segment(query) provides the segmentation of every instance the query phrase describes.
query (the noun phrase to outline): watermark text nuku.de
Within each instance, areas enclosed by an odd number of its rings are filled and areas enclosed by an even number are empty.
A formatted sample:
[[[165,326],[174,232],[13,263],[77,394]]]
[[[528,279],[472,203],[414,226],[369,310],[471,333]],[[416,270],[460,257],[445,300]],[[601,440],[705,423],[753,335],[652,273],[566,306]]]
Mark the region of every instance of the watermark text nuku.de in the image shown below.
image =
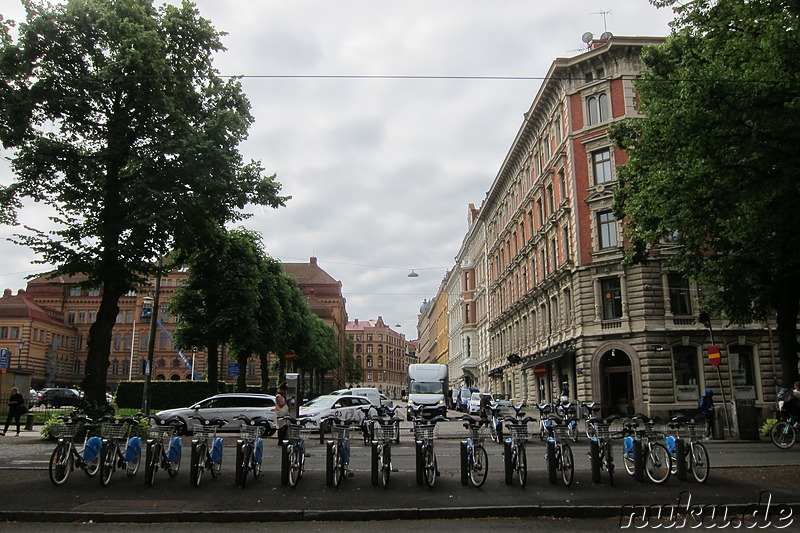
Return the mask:
[[[704,529],[725,528],[741,529],[786,528],[793,524],[793,511],[790,505],[773,502],[772,495],[767,491],[763,491],[758,494],[758,502],[747,505],[713,504],[693,503],[691,493],[685,490],[679,494],[676,504],[662,504],[646,505],[640,504],[624,505],[621,510],[620,525],[621,529],[634,528],[638,529],[649,528],[679,529],[684,528],[693,529],[700,528]]]

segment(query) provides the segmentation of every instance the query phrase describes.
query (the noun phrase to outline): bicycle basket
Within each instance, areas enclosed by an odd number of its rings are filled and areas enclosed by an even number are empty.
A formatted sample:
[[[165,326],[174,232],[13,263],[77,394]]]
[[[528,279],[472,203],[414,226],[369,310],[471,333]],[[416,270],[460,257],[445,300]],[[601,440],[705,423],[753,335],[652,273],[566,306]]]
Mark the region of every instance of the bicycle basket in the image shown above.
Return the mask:
[[[101,433],[102,437],[109,439],[121,439],[127,436],[128,424],[103,423],[101,429]]]
[[[73,423],[69,424],[59,421],[51,426],[51,432],[54,437],[59,438],[70,438],[75,436],[77,431],[77,424]]]
[[[243,424],[240,427],[240,438],[243,440],[254,441],[260,437],[262,433],[263,428],[260,426],[254,426]]]
[[[554,425],[554,431],[555,439],[558,441],[565,441],[568,437],[568,426],[564,425]]]
[[[474,444],[482,444],[486,437],[487,428],[484,426],[482,427],[470,427],[470,437]]]
[[[218,426],[214,425],[209,425],[195,424],[193,427],[193,434],[195,439],[204,439],[215,438]]]
[[[335,425],[331,427],[332,431],[332,437],[334,440],[345,439],[350,439],[350,435],[352,430],[352,426]]]
[[[302,426],[298,425],[288,424],[287,437],[289,439],[301,439],[302,437],[301,427]]]
[[[525,442],[529,439],[529,434],[527,425],[515,425],[517,424],[509,426],[512,439],[521,442]]]
[[[688,435],[690,440],[693,441],[697,440],[698,436],[697,431],[697,424],[693,423],[688,423],[687,426]]]
[[[389,441],[396,440],[397,436],[397,432],[398,428],[395,424],[385,425],[376,424],[375,428],[376,436],[376,440],[383,441]]]
[[[596,431],[598,439],[603,440],[608,440],[610,437],[610,424],[602,424],[598,423],[596,426]]]
[[[426,441],[434,439],[434,435],[435,425],[418,425],[414,428],[415,438],[416,441]]]
[[[150,439],[163,442],[168,441],[171,439],[174,430],[170,427],[164,427],[158,426],[154,427],[150,426],[148,434]]]

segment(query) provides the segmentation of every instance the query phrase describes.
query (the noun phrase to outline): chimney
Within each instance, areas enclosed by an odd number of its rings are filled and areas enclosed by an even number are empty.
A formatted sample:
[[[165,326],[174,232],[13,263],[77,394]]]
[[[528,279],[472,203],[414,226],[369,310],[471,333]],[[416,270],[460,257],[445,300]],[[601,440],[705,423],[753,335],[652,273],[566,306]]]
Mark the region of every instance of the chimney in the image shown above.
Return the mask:
[[[317,258],[313,256],[311,257],[310,258],[309,265],[312,266],[317,266]]]

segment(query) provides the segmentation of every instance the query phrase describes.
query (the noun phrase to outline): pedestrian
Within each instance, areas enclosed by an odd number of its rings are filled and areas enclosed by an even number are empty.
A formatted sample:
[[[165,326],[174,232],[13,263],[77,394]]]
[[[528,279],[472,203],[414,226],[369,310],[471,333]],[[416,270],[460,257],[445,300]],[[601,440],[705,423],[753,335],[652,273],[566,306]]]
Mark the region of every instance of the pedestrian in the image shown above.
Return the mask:
[[[706,388],[704,396],[701,397],[698,402],[698,413],[705,421],[706,426],[705,437],[710,438],[712,433],[712,429],[714,420],[714,411],[713,390],[710,388]]]
[[[479,412],[482,419],[490,419],[491,417],[490,409],[491,398],[489,394],[483,394],[483,392],[480,396]]]
[[[784,403],[784,409],[789,412],[794,421],[793,425],[795,429],[800,429],[800,381],[795,381],[793,389]]]
[[[20,418],[26,411],[24,399],[17,388],[13,386],[8,402],[8,413],[4,429],[0,436],[5,436],[5,435],[13,418],[16,423],[16,435],[19,436],[20,432]]]
[[[283,442],[285,440],[288,429],[288,422],[284,419],[282,417],[289,414],[289,406],[287,394],[288,383],[284,381],[280,383],[276,397],[276,403],[277,407],[276,411],[278,432],[278,445],[280,446]]]

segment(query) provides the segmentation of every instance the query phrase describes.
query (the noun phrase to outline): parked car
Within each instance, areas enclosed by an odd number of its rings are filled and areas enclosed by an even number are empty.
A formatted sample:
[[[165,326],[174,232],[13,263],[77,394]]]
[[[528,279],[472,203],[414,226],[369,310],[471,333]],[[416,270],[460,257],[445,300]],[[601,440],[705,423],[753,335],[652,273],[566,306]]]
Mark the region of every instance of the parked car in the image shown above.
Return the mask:
[[[30,408],[34,407],[37,403],[38,399],[38,392],[34,389],[31,388],[29,392],[28,407]]]
[[[479,389],[475,387],[462,387],[459,391],[456,400],[456,405],[455,407],[457,411],[466,412],[468,411],[468,404],[471,397],[474,392],[479,392]]]
[[[362,407],[371,405],[369,399],[363,396],[349,395],[326,395],[317,397],[299,408],[299,413],[300,417],[309,417],[313,419],[314,423],[318,425],[320,420],[325,417],[330,415],[334,415],[342,419],[354,419],[360,422],[364,417]]]
[[[392,400],[387,398],[384,394],[380,394],[380,403],[382,407],[386,407],[390,408],[394,407],[394,404]]]
[[[81,396],[80,392],[74,389],[66,388],[44,388],[37,395],[36,405],[41,406],[54,407],[77,406],[81,400]]]
[[[500,408],[498,412],[499,416],[514,416],[515,412],[511,403],[504,394],[494,394],[493,397],[492,407],[499,406]]]
[[[277,421],[275,396],[266,394],[248,393],[227,393],[213,396],[200,401],[190,407],[165,410],[157,413],[161,417],[167,417],[177,416],[183,423],[181,430],[184,434],[190,434],[196,421],[191,418],[197,413],[206,419],[220,417],[228,422],[219,429],[222,431],[238,431],[241,425],[241,421],[234,418],[242,414],[250,418],[260,416],[268,419],[272,427],[268,435],[272,434],[276,428]]]
[[[480,409],[481,397],[485,395],[489,396],[491,402],[492,396],[490,393],[480,392],[474,392],[470,397],[468,404],[467,410],[470,415],[476,415],[480,413]]]

